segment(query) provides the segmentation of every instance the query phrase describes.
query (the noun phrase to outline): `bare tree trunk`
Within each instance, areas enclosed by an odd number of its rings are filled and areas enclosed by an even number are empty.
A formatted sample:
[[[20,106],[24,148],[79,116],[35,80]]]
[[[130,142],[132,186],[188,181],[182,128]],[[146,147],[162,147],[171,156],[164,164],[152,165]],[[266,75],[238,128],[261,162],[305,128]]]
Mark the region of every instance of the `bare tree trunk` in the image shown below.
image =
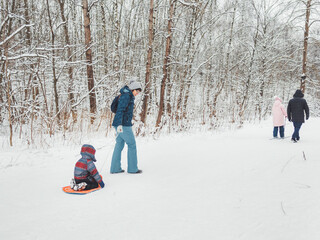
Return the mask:
[[[160,97],[160,101],[158,115],[156,123],[156,127],[160,127],[161,120],[164,110],[164,101],[165,95],[166,83],[168,75],[168,67],[170,60],[169,61],[169,56],[171,52],[172,31],[174,7],[174,4],[176,0],[170,0],[169,20],[168,21],[166,44],[166,49],[163,67],[163,76],[161,84]]]
[[[11,8],[9,12],[9,3],[10,2],[3,2],[5,3],[0,2],[3,4],[8,4],[7,6],[1,6],[2,9],[7,9],[7,11],[2,11],[6,14],[4,14],[4,19],[5,19],[2,23],[1,21],[0,36],[0,41],[2,41],[6,38],[5,37],[10,35],[12,26],[12,18],[8,16],[9,14],[14,12],[15,6],[15,0],[13,0],[11,3]],[[7,60],[5,61],[1,61],[2,67],[1,65],[0,80],[0,85],[2,85],[3,79],[4,77],[5,81],[7,76],[2,73],[5,73],[7,65]],[[0,103],[1,105],[4,101],[5,96],[6,94],[6,90],[2,91],[4,92],[0,91]],[[5,55],[7,56],[7,49],[8,47],[7,42],[3,47]],[[2,122],[2,121],[1,110],[0,113],[0,122]],[[5,30],[5,26],[8,25],[7,32]],[[2,90],[1,87],[0,90]]]
[[[11,103],[10,84],[11,86],[10,76],[8,76],[8,44],[5,44],[5,48],[4,48],[6,59],[4,64],[5,66],[5,78],[7,81],[7,89],[8,113],[8,118],[10,133],[10,146],[13,146],[12,140],[13,136],[12,116],[11,111]]]
[[[300,87],[300,88],[303,93],[305,92],[305,88],[307,67],[307,54],[308,44],[309,28],[309,24],[310,14],[311,4],[312,0],[309,0],[307,1],[306,12],[305,29],[304,34],[304,45],[303,54],[302,73]]]
[[[6,95],[7,99],[7,103],[8,117],[10,136],[9,138],[10,146],[14,146],[12,141],[13,137],[13,124],[12,107],[11,109],[13,96],[11,86],[10,74],[8,74],[8,67],[9,61],[8,59],[9,43],[10,40],[4,43],[2,51],[5,57],[5,59],[3,62],[2,70],[0,73],[1,77],[0,78],[0,83],[2,83],[3,76],[5,80],[4,85],[4,91]],[[5,22],[1,23],[0,40],[0,41],[4,40],[2,38],[2,30],[3,30],[6,23],[8,23],[7,32],[5,33],[8,37],[11,33],[13,24],[13,18],[8,16],[13,15],[14,15],[14,13],[16,8],[16,4],[15,0],[11,1],[11,9],[9,10],[9,1],[8,6],[4,8],[7,9],[6,14],[7,14]],[[3,100],[2,95],[0,98],[1,100],[0,104]],[[6,90],[5,88],[6,84],[7,84]],[[0,119],[1,122],[3,120],[1,119]],[[0,94],[1,96],[1,91]]]
[[[64,5],[65,1],[63,0],[58,0],[59,6],[60,6],[61,20],[62,18],[64,32],[65,42],[67,46],[67,61],[70,63],[68,69],[69,82],[68,85],[68,98],[70,103],[73,120],[75,123],[77,120],[77,116],[76,118],[77,113],[76,112],[76,108],[74,107],[73,106],[75,102],[73,90],[74,86],[73,85],[73,69],[72,64],[71,64],[73,60],[72,58],[71,43],[69,35],[68,24],[67,20],[64,13]]]
[[[152,57],[152,53],[153,49],[152,48],[154,36],[153,25],[153,7],[154,1],[150,0],[150,5],[149,22],[149,26],[148,30],[149,34],[149,39],[147,55],[146,73],[145,80],[145,86],[143,104],[141,114],[140,112],[141,121],[145,124],[147,114],[148,110],[148,103],[150,95],[150,91],[151,83],[150,79],[151,71]]]
[[[245,86],[244,95],[240,104],[240,108],[239,113],[240,121],[241,125],[243,123],[243,119],[244,113],[246,109],[248,102],[249,94],[249,90],[251,82],[253,71],[253,66],[255,58],[257,43],[259,31],[259,22],[257,18],[257,23],[255,35],[253,40],[254,42],[253,49],[251,55],[249,66],[249,72],[247,77],[247,81],[245,82]]]
[[[36,64],[32,63],[30,66],[31,74],[30,72],[29,82],[30,86],[29,91],[36,95],[32,96],[33,100],[34,98],[35,100],[39,93],[39,89],[38,86],[35,85],[36,79],[36,75],[34,72],[35,67],[36,69]],[[25,18],[28,24],[30,23],[29,9],[28,2],[27,0],[24,0],[24,12]],[[27,27],[26,28],[26,42],[28,47],[31,48],[31,39],[32,41],[31,30],[29,26]],[[26,97],[25,95],[26,100],[28,99],[29,95],[28,89],[26,89],[25,94],[26,92]],[[30,90],[31,89],[33,90]],[[38,103],[37,104],[38,106]]]
[[[8,107],[8,118],[10,133],[10,146],[13,146],[13,141],[12,143],[13,135],[13,128],[12,121],[11,106],[11,102],[10,85],[10,76],[7,76],[8,81],[7,84],[7,91]]]
[[[212,65],[209,61],[206,65],[206,71],[209,73],[206,76],[205,84],[204,86],[206,93],[206,98],[205,103],[204,110],[206,106],[208,108],[207,112],[212,112],[212,104],[210,103],[210,99],[212,88],[213,88],[212,84],[213,78],[212,70]],[[211,118],[211,115],[208,116]],[[205,124],[205,121],[202,123]]]
[[[122,7],[123,4],[121,4],[120,16],[119,17],[118,9],[118,5],[117,1],[114,1],[113,6],[113,25],[114,43],[115,51],[114,49],[115,54],[114,59],[114,70],[117,74],[116,75],[116,79],[119,83],[120,81],[120,72],[119,74],[120,68],[120,54],[119,50],[120,40],[120,21],[121,17]]]
[[[26,0],[24,0],[24,13],[27,23],[30,23],[30,19],[28,9],[29,9],[28,5],[28,1]],[[31,46],[31,34],[30,27],[27,27],[26,30],[26,41],[28,46]]]
[[[225,69],[223,79],[220,77],[218,81],[217,91],[216,92],[213,99],[212,110],[210,114],[210,118],[214,116],[216,119],[217,115],[217,108],[218,98],[220,95],[225,86],[226,82],[228,82],[229,76],[230,55],[231,51],[232,44],[233,38],[233,34],[235,21],[237,6],[238,2],[237,0],[234,4],[233,9],[231,24],[230,29],[230,35],[228,41],[228,45],[226,54]]]
[[[262,60],[262,72],[260,73],[261,75],[261,81],[259,87],[259,97],[258,106],[259,120],[261,121],[263,116],[262,112],[263,104],[264,100],[263,102],[264,93],[266,73],[266,59],[265,54],[267,51],[267,47],[264,42],[263,47],[263,52],[264,54]],[[265,22],[263,29],[263,36],[265,37],[267,33],[267,26],[268,26]]]
[[[187,56],[187,61],[188,65],[186,67],[186,74],[185,74],[188,79],[186,83],[186,92],[184,98],[182,109],[182,117],[185,118],[187,117],[187,103],[188,101],[190,88],[192,79],[191,79],[190,75],[194,58],[195,46],[194,40],[195,36],[195,27],[197,15],[197,9],[195,8],[193,8],[192,18],[190,24],[189,43],[188,51]]]
[[[192,81],[191,71],[195,56],[195,43],[196,29],[196,25],[197,19],[200,23],[201,22],[202,14],[200,17],[199,13],[201,12],[200,5],[196,6],[192,6],[192,16],[188,24],[189,33],[187,38],[188,46],[186,52],[186,65],[184,68],[184,73],[182,79],[181,79],[179,96],[177,102],[177,111],[176,120],[180,119],[188,117],[187,116],[187,107],[189,96],[190,88]]]
[[[4,102],[4,97],[5,95],[4,90],[3,92],[1,88],[0,91],[0,104],[1,106]],[[3,62],[1,67],[1,73],[5,72],[5,62]],[[2,86],[2,84],[4,76],[3,74],[0,74],[0,86]],[[2,115],[0,110],[0,123],[2,123],[2,122],[4,118],[3,119]],[[1,37],[0,39],[1,41]]]
[[[107,55],[108,49],[107,32],[107,24],[105,14],[106,14],[105,11],[102,0],[100,3],[100,4],[102,19],[103,37],[103,47],[104,53],[103,51],[104,57],[104,73],[107,74],[108,72],[108,53]]]
[[[53,82],[54,92],[55,104],[55,108],[57,117],[59,122],[60,122],[60,115],[59,104],[59,100],[57,88],[57,84],[58,80],[56,76],[55,61],[55,49],[54,51],[55,45],[55,34],[53,30],[53,27],[50,12],[49,4],[48,0],[46,0],[47,4],[47,9],[49,24],[51,33],[52,55],[52,64]]]
[[[171,75],[169,71],[168,73],[167,84],[166,99],[167,99],[166,110],[167,113],[170,118],[172,117],[172,112],[171,97],[173,82],[171,78]]]
[[[91,120],[91,124],[93,123],[95,119],[96,107],[96,96],[94,86],[93,70],[92,61],[92,52],[90,44],[91,44],[91,37],[90,22],[90,18],[88,8],[88,2],[87,0],[83,0],[83,5],[84,25],[85,35],[86,55],[87,70],[88,86],[89,94],[90,106]]]

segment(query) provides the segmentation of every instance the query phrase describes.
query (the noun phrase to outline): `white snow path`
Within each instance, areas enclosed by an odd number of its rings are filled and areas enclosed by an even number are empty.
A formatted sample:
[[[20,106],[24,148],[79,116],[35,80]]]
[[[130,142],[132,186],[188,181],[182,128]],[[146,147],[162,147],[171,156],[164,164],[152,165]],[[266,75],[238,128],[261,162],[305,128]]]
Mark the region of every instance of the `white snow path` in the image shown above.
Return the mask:
[[[139,240],[170,239],[269,240],[320,240],[320,223],[320,118],[309,119],[301,128],[301,141],[296,144],[290,142],[290,137],[283,140],[270,140],[273,128],[269,122],[246,126],[242,129],[234,131],[204,133],[176,134],[172,136],[164,136],[157,140],[142,138],[137,139],[139,166],[144,172],[140,175],[131,175],[126,173],[114,175],[109,174],[110,161],[114,143],[113,139],[100,137],[78,144],[59,145],[45,150],[13,147],[1,150],[0,173],[0,240],[37,239],[118,239]],[[100,191],[80,196],[64,194],[60,187],[69,184],[73,171],[74,164],[78,160],[80,148],[82,143],[90,143],[97,148],[97,167],[104,179],[106,187]],[[286,127],[286,136],[292,135],[292,127],[290,122]],[[122,162],[125,170],[126,164],[126,153],[124,151]]]

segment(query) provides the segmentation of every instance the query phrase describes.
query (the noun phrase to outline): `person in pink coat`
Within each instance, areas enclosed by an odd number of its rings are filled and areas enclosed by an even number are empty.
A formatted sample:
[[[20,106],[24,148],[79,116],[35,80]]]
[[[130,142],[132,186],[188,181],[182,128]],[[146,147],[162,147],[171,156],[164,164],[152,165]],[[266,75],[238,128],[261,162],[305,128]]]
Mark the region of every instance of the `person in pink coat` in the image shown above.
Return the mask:
[[[284,138],[284,132],[285,118],[287,117],[287,113],[283,105],[282,106],[282,101],[279,97],[275,97],[275,101],[272,108],[273,124],[274,128],[273,133],[273,137],[276,138],[277,138],[278,134],[278,130],[279,128],[281,138]]]

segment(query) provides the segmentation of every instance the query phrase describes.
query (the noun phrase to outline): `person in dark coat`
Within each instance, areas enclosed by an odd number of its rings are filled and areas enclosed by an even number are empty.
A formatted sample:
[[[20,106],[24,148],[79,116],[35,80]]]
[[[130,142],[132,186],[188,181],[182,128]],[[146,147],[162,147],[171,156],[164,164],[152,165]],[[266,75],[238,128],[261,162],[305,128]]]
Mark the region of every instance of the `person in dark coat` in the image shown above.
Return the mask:
[[[294,98],[289,101],[287,109],[288,119],[291,123],[292,120],[294,127],[294,132],[292,136],[292,141],[295,142],[299,141],[300,139],[299,131],[302,125],[305,121],[305,116],[307,121],[309,117],[309,108],[307,102],[303,97],[304,97],[304,95],[301,90],[296,90],[295,95],[294,93],[293,97]]]
[[[137,162],[137,154],[136,143],[134,135],[132,129],[132,122],[135,96],[137,96],[141,91],[141,84],[133,79],[128,85],[123,87],[120,91],[121,94],[119,98],[116,113],[112,125],[116,131],[116,144],[113,153],[110,170],[111,175],[112,174],[125,172],[124,171],[121,166],[121,153],[126,142],[128,147],[127,156],[127,172],[130,173],[137,174],[142,173],[142,170],[138,169]]]

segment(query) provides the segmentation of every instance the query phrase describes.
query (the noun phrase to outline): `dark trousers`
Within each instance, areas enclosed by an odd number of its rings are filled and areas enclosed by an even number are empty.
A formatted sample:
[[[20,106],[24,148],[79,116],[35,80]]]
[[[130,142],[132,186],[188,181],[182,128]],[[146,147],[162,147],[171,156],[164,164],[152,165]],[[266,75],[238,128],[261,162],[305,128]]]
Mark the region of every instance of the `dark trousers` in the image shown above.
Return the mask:
[[[88,183],[87,184],[87,185],[85,189],[83,190],[88,190],[93,189],[98,187],[100,185],[93,179],[91,180],[87,178],[88,179],[75,179],[75,182],[78,184],[82,182]]]
[[[279,130],[281,139],[282,138],[284,138],[284,126],[279,126],[281,127],[274,127],[273,133],[273,137],[277,137],[278,133],[278,128]]]
[[[293,122],[294,128],[294,132],[292,136],[292,139],[298,140],[300,139],[299,132],[300,129],[302,125],[302,122]]]

